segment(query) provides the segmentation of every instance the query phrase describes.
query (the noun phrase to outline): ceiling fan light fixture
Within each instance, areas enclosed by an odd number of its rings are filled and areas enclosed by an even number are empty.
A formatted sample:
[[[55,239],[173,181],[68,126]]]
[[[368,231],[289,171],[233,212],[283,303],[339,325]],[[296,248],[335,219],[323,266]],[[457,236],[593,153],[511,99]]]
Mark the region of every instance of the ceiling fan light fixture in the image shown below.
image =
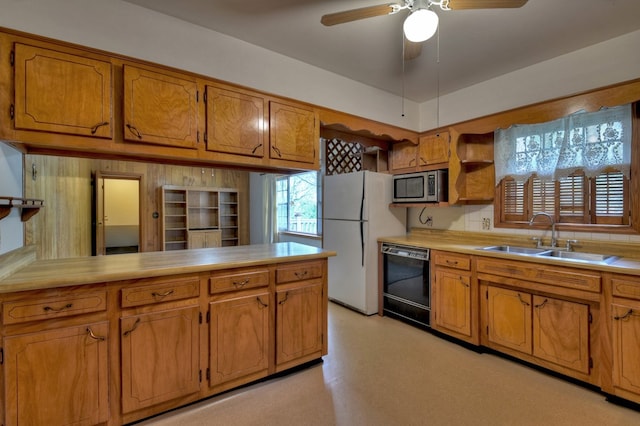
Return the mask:
[[[422,42],[427,40],[433,36],[437,29],[439,21],[438,15],[433,11],[426,9],[418,9],[409,14],[409,15],[405,20],[403,26],[405,37],[412,42]]]

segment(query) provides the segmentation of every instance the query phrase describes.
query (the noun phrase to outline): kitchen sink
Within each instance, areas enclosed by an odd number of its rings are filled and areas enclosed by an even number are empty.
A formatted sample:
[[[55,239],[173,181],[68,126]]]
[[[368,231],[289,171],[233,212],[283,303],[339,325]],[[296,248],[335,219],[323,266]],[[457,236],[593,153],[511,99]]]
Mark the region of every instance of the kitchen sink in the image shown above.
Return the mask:
[[[618,256],[593,253],[576,252],[570,251],[555,250],[551,250],[545,253],[540,253],[540,255],[545,256],[562,259],[588,262],[609,263],[614,261],[618,259]]]
[[[590,263],[604,263],[608,264],[620,258],[618,256],[593,253],[578,252],[546,248],[535,248],[515,246],[505,245],[497,245],[480,248],[481,250],[523,255],[525,256],[538,257],[547,257],[557,259]]]
[[[505,245],[499,245],[495,246],[490,246],[482,248],[482,250],[493,251],[516,254],[533,255],[537,255],[542,254],[546,252],[550,252],[550,249],[536,248],[532,248],[515,246]]]

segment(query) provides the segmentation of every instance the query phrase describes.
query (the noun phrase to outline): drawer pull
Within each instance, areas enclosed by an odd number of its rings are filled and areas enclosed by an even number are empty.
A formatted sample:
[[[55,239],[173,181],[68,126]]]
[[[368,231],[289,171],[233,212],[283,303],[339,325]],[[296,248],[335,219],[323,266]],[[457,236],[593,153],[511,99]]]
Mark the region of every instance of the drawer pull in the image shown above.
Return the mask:
[[[458,261],[446,260],[447,265],[457,266],[458,265]]]
[[[620,316],[614,316],[614,319],[617,320],[624,320],[634,314],[633,309],[629,309],[624,315]]]
[[[138,326],[141,320],[139,319],[141,318],[137,318],[133,326],[130,330],[124,332],[123,335],[123,336],[127,336],[133,332]]]
[[[288,292],[286,292],[285,295],[284,299],[278,302],[281,305],[285,303],[287,301],[288,297]]]
[[[544,298],[546,299],[541,303],[533,306],[536,308],[541,308],[545,306],[547,304],[548,300],[548,299]]]
[[[526,306],[530,306],[530,304],[524,300],[522,298],[519,292],[517,295],[519,300],[521,303],[522,304]]]
[[[256,297],[256,299],[259,304],[262,308],[268,307],[268,304],[266,304],[259,298],[261,297]]]
[[[107,339],[104,337],[95,335],[91,329],[92,328],[87,327],[86,331],[92,339],[100,341],[104,341]]]
[[[298,272],[294,272],[294,274],[298,279],[302,279],[307,276],[308,272],[307,270],[303,270],[305,271]]]
[[[58,308],[54,308],[49,306],[45,306],[43,309],[44,311],[49,312],[60,312],[66,309],[70,309],[73,305],[74,304],[70,303]]]
[[[164,293],[152,292],[152,296],[155,297],[159,298],[163,298],[170,295],[174,293],[174,291],[173,289],[165,292]]]
[[[237,288],[241,288],[245,286],[249,281],[249,279],[245,279],[241,281],[233,281],[233,285]]]

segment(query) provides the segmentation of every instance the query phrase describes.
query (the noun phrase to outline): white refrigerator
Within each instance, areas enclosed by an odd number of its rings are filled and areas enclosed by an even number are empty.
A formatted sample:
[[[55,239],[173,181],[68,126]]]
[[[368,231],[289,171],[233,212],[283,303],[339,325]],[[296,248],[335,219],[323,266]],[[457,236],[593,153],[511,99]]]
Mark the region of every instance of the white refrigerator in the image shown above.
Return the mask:
[[[392,198],[392,175],[364,171],[351,173],[325,176],[323,183],[324,190],[323,201],[324,208],[323,227],[323,248],[337,252],[337,256],[329,258],[328,271],[328,295],[329,299],[367,315],[378,313],[378,245],[377,241],[378,237],[406,235],[406,208],[389,208]]]

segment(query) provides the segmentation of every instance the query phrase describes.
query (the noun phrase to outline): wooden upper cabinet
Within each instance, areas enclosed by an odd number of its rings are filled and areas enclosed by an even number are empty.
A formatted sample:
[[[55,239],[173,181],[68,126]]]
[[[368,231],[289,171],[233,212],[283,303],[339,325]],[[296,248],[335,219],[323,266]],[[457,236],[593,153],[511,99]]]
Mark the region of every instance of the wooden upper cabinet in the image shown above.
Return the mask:
[[[196,148],[198,141],[198,119],[197,108],[198,94],[196,80],[170,73],[161,73],[125,64],[123,68],[124,78],[124,136],[125,140],[134,142],[186,148]]]
[[[266,151],[265,146],[265,99],[257,94],[253,95],[243,91],[207,85],[206,90],[206,149],[210,151],[256,157],[263,157]]]
[[[112,138],[112,75],[110,62],[27,45],[15,42],[14,49],[15,93],[14,124],[16,129],[30,130],[105,138]]]
[[[280,102],[271,101],[269,105],[270,111],[270,159],[284,160],[310,164],[318,164],[317,149],[319,145],[319,121],[316,113],[313,109]]]
[[[393,144],[390,154],[390,168],[393,173],[402,172],[414,171],[416,167],[417,145],[411,142],[407,141]]]
[[[419,141],[417,160],[418,167],[427,166],[438,164],[448,163],[449,159],[449,132],[441,132],[439,133],[420,137],[420,143]]]

